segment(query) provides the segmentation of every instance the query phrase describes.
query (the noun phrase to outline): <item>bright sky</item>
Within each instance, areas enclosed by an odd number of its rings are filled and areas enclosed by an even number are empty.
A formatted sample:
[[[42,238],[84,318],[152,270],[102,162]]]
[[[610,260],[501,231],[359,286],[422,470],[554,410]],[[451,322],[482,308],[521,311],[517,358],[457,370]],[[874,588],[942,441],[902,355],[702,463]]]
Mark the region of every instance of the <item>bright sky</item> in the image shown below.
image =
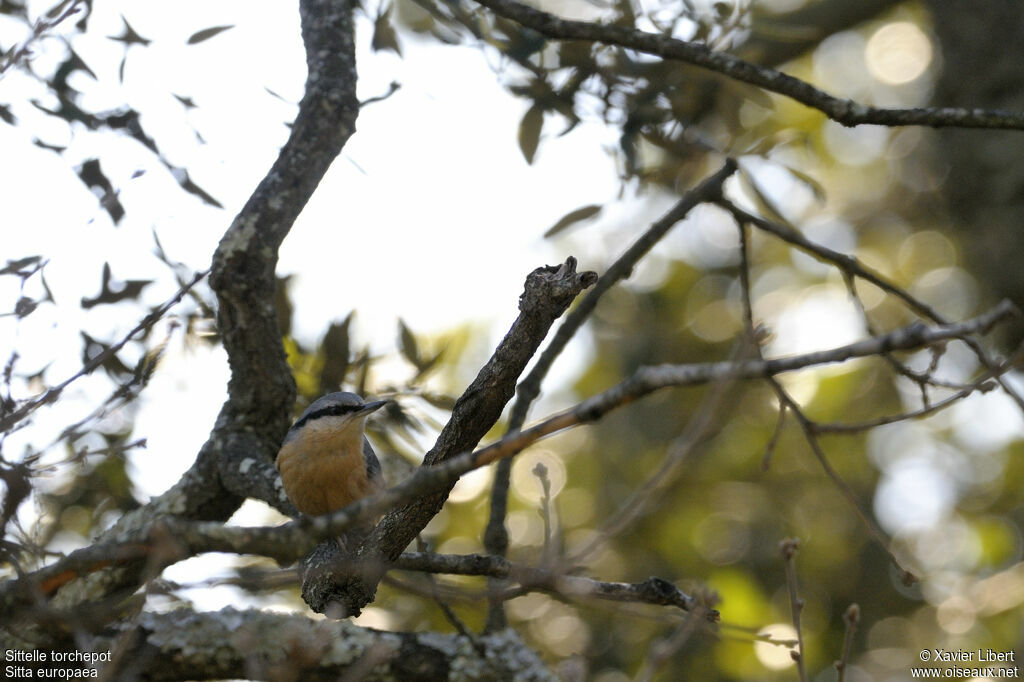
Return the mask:
[[[471,47],[426,48],[414,41],[403,42],[405,57],[370,51],[367,21],[359,22],[360,99],[384,93],[393,80],[403,86],[391,99],[365,107],[356,132],[282,247],[279,273],[292,273],[297,336],[312,343],[330,321],[358,308],[356,335],[382,352],[393,350],[398,316],[418,332],[439,333],[470,318],[497,338],[512,320],[525,274],[539,265],[563,260],[565,254],[540,237],[561,215],[584,204],[610,202],[618,189],[614,168],[602,145],[613,141],[601,126],[584,126],[553,144],[543,145],[531,168],[516,145],[516,128],[526,105],[506,94],[482,51]],[[117,305],[81,312],[73,302],[98,290],[101,264],[108,259],[117,278],[163,278],[145,292],[152,304],[173,293],[164,268],[151,255],[154,228],[171,258],[205,268],[222,232],[274,159],[297,107],[267,93],[267,89],[294,103],[301,95],[306,68],[293,3],[267,3],[254,13],[248,3],[191,3],[139,10],[100,2],[90,21],[91,40],[75,40],[74,48],[101,78],[116,72],[122,45],[103,37],[121,33],[120,10],[151,46],[129,50],[124,88],[111,88],[108,101],[87,100],[89,107],[115,107],[124,97],[143,114],[142,124],[169,158],[226,206],[213,210],[176,188],[167,172],[133,141],[106,135],[100,144],[83,134],[70,140],[58,125],[45,142],[72,145],[65,157],[76,161],[102,154],[105,171],[119,187],[128,216],[116,229],[62,158],[31,145],[28,127],[0,126],[0,144],[21,161],[2,165],[0,186],[18,189],[5,198],[5,223],[30,229],[7,230],[4,253],[9,257],[40,253],[51,259],[45,274],[62,309],[45,306],[18,326],[8,317],[2,321],[23,354],[24,370],[52,361],[56,347],[71,349],[53,376],[74,372],[81,326],[106,339],[134,324]],[[168,460],[158,455],[166,436],[187,466],[222,400],[222,355],[197,351],[181,356],[170,353],[158,378],[177,387],[196,431],[192,440],[166,419],[167,409],[140,412],[137,431],[151,438],[147,462]],[[43,95],[23,74],[12,70],[0,84],[3,102]],[[147,495],[165,490],[169,474],[146,465],[139,483]],[[203,44],[185,45],[196,30],[224,23],[236,26]],[[47,40],[37,46],[36,63],[42,68],[50,59]],[[191,97],[199,107],[187,112],[170,93]],[[48,339],[44,344],[17,343],[39,335]],[[54,410],[54,425],[68,418]],[[191,126],[208,142],[199,145]],[[25,117],[34,112],[22,102]]]

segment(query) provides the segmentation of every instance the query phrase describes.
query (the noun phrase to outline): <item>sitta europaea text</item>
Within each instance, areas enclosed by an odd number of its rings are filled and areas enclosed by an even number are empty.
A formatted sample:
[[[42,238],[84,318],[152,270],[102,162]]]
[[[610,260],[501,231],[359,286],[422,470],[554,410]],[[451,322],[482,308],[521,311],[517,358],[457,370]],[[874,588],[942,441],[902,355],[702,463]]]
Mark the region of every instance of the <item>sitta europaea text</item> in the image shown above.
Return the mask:
[[[359,395],[349,392],[334,392],[321,397],[310,405],[288,431],[276,459],[285,492],[296,508],[305,515],[318,516],[337,510],[384,488],[380,464],[364,433],[365,420],[389,401],[365,402]]]

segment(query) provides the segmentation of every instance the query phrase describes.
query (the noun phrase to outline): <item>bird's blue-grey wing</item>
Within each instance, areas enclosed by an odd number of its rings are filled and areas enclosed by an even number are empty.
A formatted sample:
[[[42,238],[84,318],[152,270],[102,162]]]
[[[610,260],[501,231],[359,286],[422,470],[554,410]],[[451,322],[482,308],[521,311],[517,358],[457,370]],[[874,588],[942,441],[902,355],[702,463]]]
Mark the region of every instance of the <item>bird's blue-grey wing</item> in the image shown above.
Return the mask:
[[[363,453],[367,471],[368,478],[380,487],[383,487],[383,477],[380,463],[369,441],[364,436],[363,443]]]

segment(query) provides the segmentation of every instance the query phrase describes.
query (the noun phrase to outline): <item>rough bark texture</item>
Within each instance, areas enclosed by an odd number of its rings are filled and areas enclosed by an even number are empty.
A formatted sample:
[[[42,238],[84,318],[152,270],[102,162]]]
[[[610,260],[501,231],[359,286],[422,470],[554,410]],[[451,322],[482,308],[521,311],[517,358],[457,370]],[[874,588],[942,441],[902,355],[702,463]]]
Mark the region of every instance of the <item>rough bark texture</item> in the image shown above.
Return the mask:
[[[1024,268],[1021,264],[1024,242],[1024,134],[1017,132],[949,130],[939,134],[933,151],[944,163],[947,179],[939,192],[962,233],[961,240],[970,270],[995,298],[1009,298],[1020,306],[1024,303]],[[942,69],[933,99],[935,104],[1024,110],[1024,4],[1018,0],[983,0],[967,3],[945,0],[929,0],[936,35],[941,46]]]
[[[227,608],[218,612],[198,613],[186,608],[164,614],[146,613],[91,642],[90,650],[103,658],[96,668],[107,680],[214,680],[228,678],[266,680],[316,680],[361,679],[409,681],[465,681],[510,679],[541,682],[557,679],[511,629],[471,640],[456,634],[378,632],[343,622],[312,620],[304,616]],[[91,670],[87,663],[55,662],[51,659],[17,665],[29,669]]]
[[[424,459],[424,466],[435,465],[463,452],[470,451],[498,420],[504,407],[514,393],[518,378],[553,324],[582,290],[595,282],[598,276],[592,272],[576,272],[576,260],[570,257],[563,265],[538,268],[529,275],[519,303],[520,314],[490,359],[456,403],[451,418]],[[374,598],[379,574],[339,580],[317,568],[332,560],[335,551],[328,545],[322,545],[305,566],[307,577],[303,586],[303,597],[314,611],[323,612],[334,604],[341,605],[339,615],[353,615]],[[365,562],[379,556],[384,562],[393,561],[440,510],[450,491],[451,485],[446,490],[425,497],[390,513],[381,521],[358,553]]]

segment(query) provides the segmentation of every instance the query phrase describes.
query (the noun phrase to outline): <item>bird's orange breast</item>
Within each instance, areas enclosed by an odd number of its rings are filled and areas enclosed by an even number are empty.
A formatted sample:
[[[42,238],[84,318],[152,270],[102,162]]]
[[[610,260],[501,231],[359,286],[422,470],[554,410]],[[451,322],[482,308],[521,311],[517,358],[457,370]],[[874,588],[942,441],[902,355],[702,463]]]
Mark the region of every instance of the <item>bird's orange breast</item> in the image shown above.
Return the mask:
[[[344,438],[345,434],[336,434],[308,428],[309,432],[284,444],[278,453],[277,462],[286,494],[299,511],[308,515],[315,516],[332,512],[376,491],[378,486],[368,478],[366,465],[362,451],[362,438]]]

